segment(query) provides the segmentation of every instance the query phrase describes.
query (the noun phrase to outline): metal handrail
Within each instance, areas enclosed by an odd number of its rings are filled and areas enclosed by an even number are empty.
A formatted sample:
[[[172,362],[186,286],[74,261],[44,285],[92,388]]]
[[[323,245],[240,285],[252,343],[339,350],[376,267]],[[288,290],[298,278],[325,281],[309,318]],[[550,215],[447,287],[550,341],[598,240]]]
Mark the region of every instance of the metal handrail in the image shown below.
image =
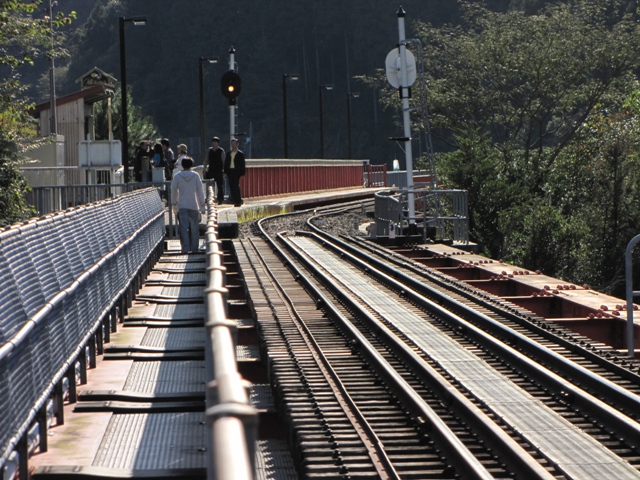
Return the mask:
[[[375,193],[375,208],[376,230],[378,236],[388,236],[390,229],[406,227],[413,224],[422,229],[423,241],[429,237],[429,228],[434,227],[436,231],[436,238],[440,240],[451,240],[455,242],[469,244],[467,190],[435,190],[427,188],[416,188],[408,189],[404,188],[396,191],[383,191]],[[408,202],[412,197],[415,214],[411,217]]]
[[[626,295],[627,317],[627,334],[628,356],[630,358],[635,358],[634,345],[634,307],[633,298],[640,296],[640,291],[633,291],[633,276],[632,271],[633,267],[632,258],[632,252],[635,246],[640,240],[640,235],[637,235],[631,240],[627,246],[625,256]]]
[[[11,397],[21,398],[19,402],[12,402],[10,398],[0,398],[3,415],[11,419],[0,434],[0,466],[4,463],[24,437],[34,419],[70,366],[81,353],[105,318],[127,291],[132,280],[164,237],[163,214],[154,191],[148,190],[58,214],[11,227],[0,236],[0,246],[4,241],[19,240],[25,244],[36,239],[44,250],[39,257],[15,249],[2,253],[22,265],[5,282],[13,281],[18,289],[18,270],[27,269],[37,270],[36,260],[46,258],[52,263],[40,267],[54,269],[52,262],[69,270],[66,280],[59,279],[60,290],[46,297],[41,296],[39,302],[32,305],[27,316],[22,315],[20,324],[12,330],[12,334],[0,348],[0,387],[11,379],[21,379],[20,374],[31,370],[34,378],[17,386],[6,383],[5,387],[11,387]],[[74,221],[81,229],[76,249],[69,257],[51,258],[56,252],[47,251],[47,243],[60,241],[57,229]],[[95,237],[93,227],[99,210],[99,218],[104,222],[124,217],[116,242],[105,245],[104,249],[85,255],[80,246],[90,246],[105,239]],[[29,292],[20,292],[20,299],[4,298],[4,302],[19,302],[29,296]],[[99,279],[114,274],[107,286]],[[63,346],[52,343],[64,337]],[[85,263],[76,263],[79,254]],[[127,262],[117,261],[124,256]],[[26,460],[21,452],[21,463]],[[40,431],[41,438],[47,432]]]
[[[209,187],[207,206],[206,250],[207,264],[207,286],[205,290],[206,304],[206,327],[208,335],[205,345],[206,373],[207,388],[206,395],[206,417],[208,428],[207,432],[211,454],[208,459],[207,474],[208,480],[252,480],[255,476],[255,458],[257,435],[257,410],[250,405],[247,389],[249,384],[244,381],[237,369],[235,333],[237,329],[236,323],[227,319],[228,290],[226,286],[226,269],[223,264],[223,253],[220,241],[217,237],[217,210],[214,201],[213,188]]]

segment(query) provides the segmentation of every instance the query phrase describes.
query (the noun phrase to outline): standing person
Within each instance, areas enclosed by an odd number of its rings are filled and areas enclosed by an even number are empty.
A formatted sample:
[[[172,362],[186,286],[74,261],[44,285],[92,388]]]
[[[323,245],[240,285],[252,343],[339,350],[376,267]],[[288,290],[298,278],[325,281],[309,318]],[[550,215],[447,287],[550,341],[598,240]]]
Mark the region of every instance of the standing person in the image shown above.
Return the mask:
[[[191,170],[194,163],[190,157],[185,157],[182,161],[182,171],[176,172],[171,184],[172,205],[177,212],[180,226],[180,235],[181,249],[183,253],[192,252],[198,252],[199,245],[199,235],[200,213],[204,213],[205,209],[205,197],[204,188],[199,175]]]
[[[165,176],[166,180],[172,180],[172,174],[175,162],[174,151],[171,149],[170,142],[167,138],[163,138],[160,143],[163,149],[164,154],[164,158]]]
[[[134,162],[134,177],[136,182],[150,181],[148,173],[150,169],[150,163],[153,153],[151,146],[151,142],[147,140],[141,142],[136,151]]]
[[[204,179],[214,179],[217,191],[217,200],[218,204],[222,204],[224,200],[224,171],[225,153],[224,149],[219,146],[220,140],[218,137],[213,137],[211,141],[211,146],[208,151],[208,155],[204,167]]]
[[[153,147],[153,157],[152,164],[153,162],[153,167],[157,168],[158,167],[164,167],[164,151],[161,144],[159,143],[155,143]]]
[[[236,138],[232,138],[230,143],[231,149],[225,160],[224,172],[227,176],[229,180],[230,190],[230,199],[236,207],[241,206],[243,202],[239,184],[240,178],[245,175],[245,157],[243,152],[238,149],[238,141]]]
[[[187,158],[187,146],[184,144],[180,144],[177,146],[178,156],[178,157],[174,165],[173,171],[173,175],[183,170],[182,161],[185,158]]]

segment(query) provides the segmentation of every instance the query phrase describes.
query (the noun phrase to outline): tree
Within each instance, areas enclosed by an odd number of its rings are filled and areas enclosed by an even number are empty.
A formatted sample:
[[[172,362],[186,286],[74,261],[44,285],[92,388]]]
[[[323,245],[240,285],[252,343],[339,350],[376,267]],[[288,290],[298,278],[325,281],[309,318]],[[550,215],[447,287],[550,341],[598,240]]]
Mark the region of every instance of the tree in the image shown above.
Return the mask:
[[[145,140],[153,140],[157,138],[158,134],[158,130],[151,117],[144,115],[141,108],[133,104],[133,101],[129,90],[127,97],[128,143],[128,152],[135,152],[138,145]],[[96,104],[94,108],[96,135],[98,140],[104,140],[108,139],[108,120],[107,103],[106,100]],[[121,124],[121,90],[117,89],[111,101],[111,110],[114,139],[122,139]]]
[[[33,15],[41,1],[24,2],[17,0],[5,0],[0,7],[0,84],[0,223],[7,224],[26,218],[34,213],[33,209],[27,205],[24,195],[28,188],[18,169],[23,152],[36,145],[43,140],[34,140],[36,131],[34,121],[27,112],[31,105],[24,95],[25,87],[20,83],[19,68],[27,65],[31,65],[44,48],[52,48],[52,43],[48,18],[37,19]],[[53,21],[54,26],[71,22],[71,16],[60,14]]]
[[[609,102],[626,86],[639,58],[640,34],[635,20],[628,15],[612,19],[603,13],[600,1],[586,1],[550,6],[538,14],[528,16],[516,10],[504,14],[491,12],[475,3],[465,3],[465,27],[447,27],[439,29],[426,25],[419,27],[420,35],[425,45],[425,69],[428,75],[429,95],[433,131],[456,148],[460,135],[473,129],[489,140],[511,173],[524,181],[534,191],[540,191],[549,169],[571,141],[576,132],[600,102]]]
[[[486,254],[577,283],[589,283],[610,293],[622,295],[624,246],[637,232],[637,219],[640,215],[640,195],[638,151],[640,101],[634,74],[640,60],[640,31],[633,1],[584,0],[557,4],[540,10],[537,1],[522,0],[517,8],[499,14],[473,2],[462,2],[464,17],[462,24],[439,27],[422,23],[417,27],[423,45],[431,128],[443,150],[437,154],[438,175],[449,187],[469,190],[471,234]],[[387,87],[386,106],[397,106],[397,93]],[[384,86],[384,78],[367,79],[368,83]],[[415,117],[414,130],[425,120]]]

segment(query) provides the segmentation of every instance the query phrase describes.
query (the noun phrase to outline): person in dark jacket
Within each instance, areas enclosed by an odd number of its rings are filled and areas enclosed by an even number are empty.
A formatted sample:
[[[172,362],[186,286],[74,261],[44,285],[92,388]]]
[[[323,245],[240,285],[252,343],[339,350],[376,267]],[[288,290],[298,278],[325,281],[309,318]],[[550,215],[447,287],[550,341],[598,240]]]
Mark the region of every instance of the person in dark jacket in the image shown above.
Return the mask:
[[[153,156],[153,152],[150,141],[146,140],[141,142],[136,152],[134,163],[134,174],[136,183],[144,181],[146,182],[150,181],[150,163]]]
[[[239,183],[241,177],[245,175],[245,157],[243,152],[238,149],[238,141],[236,138],[232,138],[230,143],[231,149],[225,160],[224,167],[224,173],[228,176],[230,191],[230,199],[234,206],[239,207],[243,204]]]
[[[173,171],[175,164],[175,158],[173,150],[171,148],[170,142],[167,138],[163,138],[160,142],[164,152],[165,180],[171,180],[173,175]]]
[[[208,151],[208,155],[204,167],[204,179],[214,179],[216,186],[216,195],[218,204],[222,204],[224,200],[224,173],[225,153],[224,149],[219,146],[221,140],[217,137],[213,137],[211,141],[211,146]]]

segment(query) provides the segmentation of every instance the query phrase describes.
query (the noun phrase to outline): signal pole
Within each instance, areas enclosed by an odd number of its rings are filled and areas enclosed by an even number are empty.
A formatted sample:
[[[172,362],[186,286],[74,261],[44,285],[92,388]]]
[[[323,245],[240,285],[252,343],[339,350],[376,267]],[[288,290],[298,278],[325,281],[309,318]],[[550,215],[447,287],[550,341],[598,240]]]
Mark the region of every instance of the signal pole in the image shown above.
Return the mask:
[[[234,101],[232,105],[230,101],[229,109],[230,117],[230,138],[235,137],[235,128],[236,106]],[[232,46],[229,51],[229,71],[236,71],[235,58],[235,48]]]
[[[407,188],[409,191],[414,188],[412,158],[411,131],[409,101],[410,93],[409,88],[410,88],[407,65],[407,55],[406,42],[405,23],[404,18],[406,13],[401,6],[397,12],[399,32],[399,45],[401,76],[400,92],[402,101],[405,148],[406,167],[407,177]],[[413,193],[408,193],[408,212],[410,220],[410,224],[414,224],[415,209]]]

